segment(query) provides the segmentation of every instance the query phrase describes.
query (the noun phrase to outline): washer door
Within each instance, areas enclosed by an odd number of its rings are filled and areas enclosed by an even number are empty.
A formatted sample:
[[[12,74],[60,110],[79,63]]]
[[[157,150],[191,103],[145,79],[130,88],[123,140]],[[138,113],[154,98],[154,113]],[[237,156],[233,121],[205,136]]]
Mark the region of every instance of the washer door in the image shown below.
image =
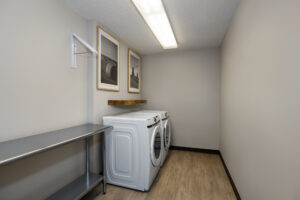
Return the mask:
[[[157,125],[154,129],[151,140],[151,159],[153,166],[157,166],[159,165],[161,161],[162,149],[162,137],[161,128],[158,126]]]
[[[165,150],[169,149],[171,141],[171,130],[170,121],[168,120],[167,119],[164,125],[164,146]]]

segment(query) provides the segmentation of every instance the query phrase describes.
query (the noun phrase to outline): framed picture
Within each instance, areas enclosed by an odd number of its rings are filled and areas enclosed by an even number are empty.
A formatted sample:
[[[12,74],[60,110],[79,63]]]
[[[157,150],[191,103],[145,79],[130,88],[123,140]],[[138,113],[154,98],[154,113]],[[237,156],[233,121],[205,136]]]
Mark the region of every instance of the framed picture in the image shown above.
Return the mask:
[[[119,40],[104,30],[99,26],[97,28],[97,48],[98,52],[97,61],[97,89],[103,90],[118,91],[120,90],[120,60],[119,49],[120,47]]]
[[[141,89],[141,58],[138,53],[130,49],[128,49],[128,92],[131,93],[140,93]]]

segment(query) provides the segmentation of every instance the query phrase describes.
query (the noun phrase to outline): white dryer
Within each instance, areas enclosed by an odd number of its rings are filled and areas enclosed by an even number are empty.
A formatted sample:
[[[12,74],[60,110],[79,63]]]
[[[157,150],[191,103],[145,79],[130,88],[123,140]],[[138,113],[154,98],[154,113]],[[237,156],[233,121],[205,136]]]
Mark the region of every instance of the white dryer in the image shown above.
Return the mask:
[[[167,157],[169,148],[171,143],[171,126],[169,116],[167,111],[148,110],[147,110],[141,110],[134,113],[149,113],[158,114],[160,117],[161,121],[161,125],[163,133],[163,147],[164,147],[162,160],[161,161],[161,166],[163,166],[164,162]]]
[[[143,191],[148,191],[160,168],[160,165],[163,154],[162,137],[160,118],[157,114],[149,113],[141,115],[141,114],[129,113],[115,116],[107,116],[103,117],[103,121],[104,125],[109,125],[113,126],[113,130],[106,135],[106,160],[107,182],[111,184]]]

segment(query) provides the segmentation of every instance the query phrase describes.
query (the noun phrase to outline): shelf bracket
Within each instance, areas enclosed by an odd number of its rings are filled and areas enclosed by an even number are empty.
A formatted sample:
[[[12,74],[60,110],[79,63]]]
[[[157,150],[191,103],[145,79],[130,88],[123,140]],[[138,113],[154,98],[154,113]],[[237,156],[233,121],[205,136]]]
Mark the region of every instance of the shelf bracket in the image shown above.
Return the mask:
[[[81,54],[77,52],[77,45],[76,40],[78,41],[88,49],[89,51],[90,52],[94,54],[98,54],[98,51],[91,46],[91,45],[86,42],[81,38],[77,35],[73,33],[71,35],[71,68],[76,68],[77,66],[76,58],[76,54]]]

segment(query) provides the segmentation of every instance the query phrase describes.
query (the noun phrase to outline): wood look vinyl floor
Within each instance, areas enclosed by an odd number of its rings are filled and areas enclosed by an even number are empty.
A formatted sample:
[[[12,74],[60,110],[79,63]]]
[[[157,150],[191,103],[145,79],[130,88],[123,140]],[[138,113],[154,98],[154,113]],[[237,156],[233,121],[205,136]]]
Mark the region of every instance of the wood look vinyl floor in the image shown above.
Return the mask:
[[[219,156],[218,155],[174,150],[170,150],[169,154],[164,166],[160,171],[151,188],[148,192],[142,192],[115,186],[111,185],[107,185],[107,193],[103,196],[101,184],[82,199],[85,200],[163,200],[236,200],[235,195],[230,183]]]

